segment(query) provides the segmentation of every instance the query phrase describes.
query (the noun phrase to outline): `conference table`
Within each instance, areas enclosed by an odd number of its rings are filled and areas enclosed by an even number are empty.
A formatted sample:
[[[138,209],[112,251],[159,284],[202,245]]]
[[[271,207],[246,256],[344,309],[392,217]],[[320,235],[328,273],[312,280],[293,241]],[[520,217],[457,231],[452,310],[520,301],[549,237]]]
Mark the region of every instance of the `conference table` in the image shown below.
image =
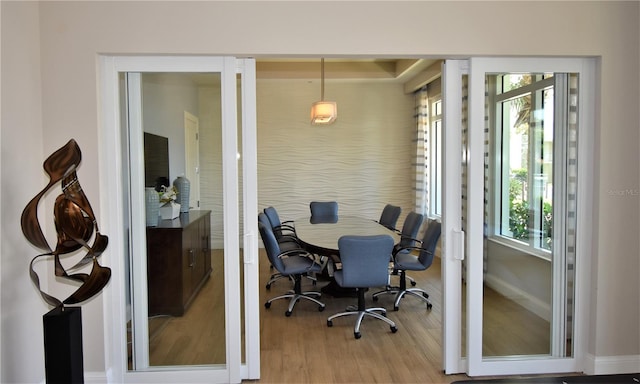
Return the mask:
[[[302,218],[294,220],[296,233],[298,238],[307,251],[321,256],[327,259],[330,270],[332,263],[339,263],[339,256],[338,241],[341,236],[348,235],[368,236],[369,235],[389,235],[394,239],[394,243],[398,242],[400,237],[398,233],[381,225],[372,219],[352,216],[339,216],[338,218],[328,219],[313,219],[309,217]],[[322,288],[322,292],[329,294],[336,297],[354,297],[354,291],[350,289],[345,289],[338,286],[332,278],[328,285]],[[333,275],[329,272],[329,276]]]

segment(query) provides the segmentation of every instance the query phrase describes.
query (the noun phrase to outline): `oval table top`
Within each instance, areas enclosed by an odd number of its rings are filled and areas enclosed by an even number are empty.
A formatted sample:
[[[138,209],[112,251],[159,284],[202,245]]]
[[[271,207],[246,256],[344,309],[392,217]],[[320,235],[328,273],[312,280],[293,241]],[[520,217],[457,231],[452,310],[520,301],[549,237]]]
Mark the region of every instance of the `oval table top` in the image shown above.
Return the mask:
[[[308,217],[294,220],[297,236],[311,252],[328,255],[338,255],[338,241],[341,236],[346,235],[357,235],[361,236],[386,234],[392,236],[396,243],[399,239],[399,235],[395,232],[377,223],[375,220],[366,218],[350,216],[340,216],[336,221],[326,222],[314,222]]]

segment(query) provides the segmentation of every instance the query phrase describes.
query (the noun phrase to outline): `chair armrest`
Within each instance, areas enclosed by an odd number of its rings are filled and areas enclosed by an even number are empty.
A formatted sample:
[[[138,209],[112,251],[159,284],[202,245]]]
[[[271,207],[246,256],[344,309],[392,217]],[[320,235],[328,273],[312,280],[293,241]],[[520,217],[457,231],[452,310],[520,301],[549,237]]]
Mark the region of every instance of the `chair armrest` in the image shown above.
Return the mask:
[[[397,234],[398,234],[402,233],[397,229],[394,227],[389,226],[382,224],[381,224],[379,220],[372,219],[372,221],[373,221],[383,226],[388,229],[393,231]]]
[[[393,257],[394,257],[399,253],[403,251],[409,251],[409,252],[413,251],[417,251],[420,252],[425,250],[421,247],[415,246],[409,246],[407,247],[398,247],[398,248],[393,250],[392,253]]]
[[[293,256],[303,256],[308,257],[314,260],[315,260],[314,256],[310,253],[306,251],[303,249],[294,249],[292,250],[286,251],[277,256],[279,257],[277,258],[283,258]]]
[[[279,226],[274,227],[274,232],[275,230],[284,231],[289,231],[295,234],[296,232],[295,227],[294,227],[290,225],[282,224]]]

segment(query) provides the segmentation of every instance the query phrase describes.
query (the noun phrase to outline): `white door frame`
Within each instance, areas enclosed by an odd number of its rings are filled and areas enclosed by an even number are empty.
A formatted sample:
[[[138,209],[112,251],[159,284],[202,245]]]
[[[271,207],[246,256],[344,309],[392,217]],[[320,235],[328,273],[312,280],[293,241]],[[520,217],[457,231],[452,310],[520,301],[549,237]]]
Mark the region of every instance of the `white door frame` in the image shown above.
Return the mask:
[[[185,176],[190,182],[189,206],[195,209],[199,209],[200,205],[200,174],[199,151],[199,118],[188,112],[184,111],[185,157]],[[195,158],[195,165],[190,160]],[[191,128],[195,128],[192,132]]]
[[[592,234],[592,192],[593,179],[589,172],[593,167],[593,149],[595,97],[595,62],[588,59],[538,58],[471,58],[468,63],[468,129],[467,194],[467,223],[466,234],[460,232],[461,204],[457,198],[460,194],[462,145],[459,134],[461,87],[458,80],[465,71],[466,61],[446,61],[443,74],[445,95],[445,151],[445,171],[443,225],[443,278],[444,290],[443,333],[444,340],[443,360],[446,373],[466,372],[471,376],[527,374],[558,372],[582,372],[586,367],[586,345],[590,304],[588,300],[589,284],[589,269],[592,257],[590,242]],[[576,264],[574,333],[573,356],[568,358],[556,358],[532,356],[486,359],[482,358],[482,296],[483,272],[482,252],[483,230],[484,162],[485,74],[490,73],[504,73],[509,72],[563,72],[580,74],[579,105],[580,136],[578,142],[578,188],[580,192],[577,208],[580,219],[577,225],[576,249],[581,258]],[[461,315],[461,291],[460,286],[461,264],[458,260],[467,248],[467,262],[467,356],[463,358],[460,352],[460,334],[455,329],[460,329]]]
[[[462,76],[467,73],[468,60],[446,60],[443,64],[442,70],[443,128],[443,167],[442,244],[441,254],[443,290],[443,316],[442,321],[443,345],[443,367],[446,374],[453,374],[466,372],[466,360],[462,356],[462,316],[461,312],[462,304],[462,271],[461,262],[464,257],[464,233],[462,229],[462,197],[460,193],[450,193],[446,191],[462,191],[462,146]]]
[[[257,302],[258,261],[256,233],[258,224],[249,212],[257,212],[257,189],[244,188],[245,229],[250,235],[244,236],[245,270],[245,307],[247,342],[246,348],[247,364],[243,365],[241,359],[240,286],[239,255],[240,245],[238,196],[236,74],[242,73],[242,90],[250,93],[247,97],[243,94],[243,136],[244,166],[243,175],[245,184],[254,188],[257,184],[255,141],[255,60],[237,60],[231,57],[193,56],[100,56],[100,86],[102,106],[100,120],[100,188],[107,197],[100,200],[104,232],[110,234],[110,246],[104,255],[113,271],[109,289],[104,291],[105,352],[109,382],[152,382],[157,383],[192,382],[235,383],[245,379],[259,378],[259,336],[259,306]],[[218,72],[222,74],[223,166],[225,249],[224,278],[226,283],[225,296],[226,365],[222,367],[153,368],[147,371],[128,372],[127,368],[126,321],[127,323],[125,286],[127,277],[123,258],[130,246],[125,238],[129,221],[124,211],[126,207],[122,173],[123,145],[126,141],[121,132],[119,74],[125,72]],[[132,207],[139,207],[131,213],[133,225],[139,228],[145,228],[143,192],[129,195]],[[129,160],[142,168],[143,161],[139,158]],[[140,189],[139,184],[130,187]],[[138,301],[144,297],[133,297]]]

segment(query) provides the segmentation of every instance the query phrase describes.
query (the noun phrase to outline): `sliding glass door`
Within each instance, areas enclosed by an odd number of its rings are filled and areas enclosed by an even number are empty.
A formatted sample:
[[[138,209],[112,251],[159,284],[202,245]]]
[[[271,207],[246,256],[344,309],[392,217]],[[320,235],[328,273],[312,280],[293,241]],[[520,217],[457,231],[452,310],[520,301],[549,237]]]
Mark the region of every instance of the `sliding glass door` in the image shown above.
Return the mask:
[[[112,108],[119,111],[119,129],[108,149],[120,154],[118,161],[123,166],[112,176],[120,180],[108,192],[121,197],[121,215],[115,216],[122,224],[127,241],[121,244],[124,254],[120,260],[123,274],[112,283],[121,285],[122,296],[114,299],[114,348],[116,381],[191,382],[234,382],[259,377],[258,281],[256,223],[255,215],[247,215],[257,211],[256,177],[255,60],[217,57],[116,57],[103,60],[105,95],[113,87],[118,104],[106,103],[105,110]],[[180,183],[188,174],[193,180],[186,189]],[[170,206],[180,204],[172,214]]]
[[[450,373],[466,371],[470,376],[581,371],[584,309],[581,293],[590,251],[585,245],[590,233],[587,221],[577,220],[589,215],[589,151],[592,134],[592,69],[588,60],[537,59],[477,59],[468,61],[450,61],[445,64],[445,88],[448,92],[445,102],[445,126],[446,176],[449,201],[445,203],[445,283],[446,287],[445,334],[445,369]],[[450,324],[457,324],[461,332],[446,328]]]

